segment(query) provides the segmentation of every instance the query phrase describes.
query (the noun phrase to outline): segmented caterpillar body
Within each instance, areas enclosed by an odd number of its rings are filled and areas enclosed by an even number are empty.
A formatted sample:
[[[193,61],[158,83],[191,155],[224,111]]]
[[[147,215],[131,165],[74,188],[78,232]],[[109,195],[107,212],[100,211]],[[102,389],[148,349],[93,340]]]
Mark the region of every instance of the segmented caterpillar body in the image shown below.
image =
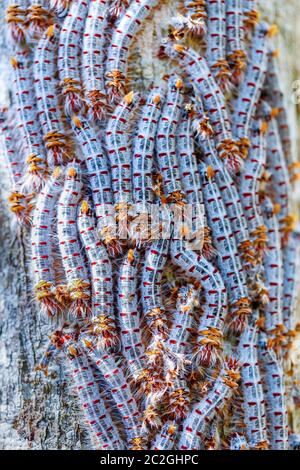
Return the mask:
[[[124,93],[125,87],[125,83],[128,61],[129,49],[133,39],[139,31],[147,18],[151,13],[153,9],[158,4],[158,0],[133,0],[130,4],[125,13],[121,17],[116,27],[115,27],[108,52],[106,73],[107,81],[107,86],[110,90],[110,97],[112,101],[118,100]]]
[[[206,56],[209,65],[215,78],[223,90],[227,90],[231,76],[229,67],[226,58],[226,44],[227,40],[226,33],[226,5],[225,0],[206,0],[207,18],[207,45]]]
[[[30,190],[39,190],[42,186],[47,176],[47,163],[45,158],[41,131],[37,118],[37,112],[35,104],[34,90],[32,78],[32,72],[30,58],[26,56],[26,52],[19,52],[16,57],[11,59],[11,64],[13,69],[14,87],[17,105],[16,110],[19,116],[20,123],[18,127],[20,133],[22,137],[24,149],[26,156],[25,160],[26,164],[26,170],[23,183],[24,187]]]
[[[213,243],[217,250],[217,262],[227,288],[230,307],[229,309],[230,317],[229,328],[236,333],[243,331],[247,324],[249,315],[251,315],[251,308],[248,290],[246,284],[245,274],[242,267],[233,232],[232,232],[224,204],[218,187],[212,175],[210,175],[209,170],[204,163],[200,163],[199,168],[203,193],[207,211],[208,221],[212,231]]]
[[[234,105],[234,110],[232,120],[233,122],[234,136],[239,142],[240,148],[244,155],[247,156],[250,143],[249,139],[250,135],[250,129],[253,122],[261,93],[267,70],[268,59],[269,37],[273,30],[267,23],[262,22],[257,26],[251,47],[250,56],[244,79],[241,84],[238,91],[238,97]]]
[[[258,4],[258,0],[243,0],[243,2],[244,24],[246,28],[251,30],[255,28],[259,20],[259,13],[257,8]]]
[[[85,97],[90,107],[89,112],[90,117],[95,121],[100,121],[104,118],[107,104],[105,86],[105,67],[104,63],[105,57],[104,51],[105,43],[105,32],[108,25],[108,14],[110,7],[110,0],[91,0],[89,3],[89,8],[86,20],[83,34],[82,55],[82,73]]]
[[[236,433],[231,437],[230,444],[230,450],[239,450],[237,451],[244,450],[249,450],[249,446],[246,437],[240,434]]]
[[[57,41],[59,37],[60,28],[56,23],[48,28],[46,32],[39,41],[35,50],[33,71],[34,73],[34,82],[38,115],[43,134],[43,138],[47,153],[47,160],[50,167],[61,164],[70,160],[72,151],[69,139],[63,124],[63,118],[59,103],[58,92],[58,81],[56,78],[57,56]]]
[[[249,326],[241,336],[238,349],[241,366],[242,388],[244,397],[243,404],[246,428],[246,434],[251,448],[260,449],[268,449],[269,445],[267,433],[266,415],[265,402],[262,383],[258,362],[258,335],[256,327]]]
[[[85,21],[88,11],[88,6],[89,2],[86,0],[73,0],[70,6],[69,11],[62,25],[60,34],[58,52],[58,68],[61,87],[64,100],[64,105],[66,114],[71,117],[73,114],[77,114],[83,111],[85,106],[83,99],[83,93],[80,74],[80,39],[83,33]]]
[[[207,62],[204,57],[200,56],[193,50],[178,44],[166,45],[166,52],[172,57],[179,58],[179,63],[187,73],[196,92],[200,93],[203,100],[203,104],[205,109],[208,113],[214,132],[214,136],[217,143],[217,149],[221,158],[226,160],[226,164],[231,172],[235,172],[239,170],[241,165],[241,155],[237,144],[233,139],[232,131],[228,113],[226,107],[226,103],[225,96],[216,82],[210,70]]]
[[[232,71],[232,79],[235,84],[239,84],[241,82],[246,66],[246,55],[245,32],[243,21],[243,10],[242,8],[243,0],[226,0],[226,17],[227,43],[227,58]]]
[[[106,350],[113,347],[118,344],[119,340],[117,333],[114,314],[113,293],[112,268],[111,263],[106,250],[97,234],[96,222],[92,211],[87,201],[83,201],[78,216],[78,227],[80,235],[89,263],[89,269],[91,274],[92,288],[92,309],[91,330],[97,337],[97,347]]]
[[[287,407],[285,393],[284,376],[282,364],[280,360],[276,358],[276,355],[272,349],[268,347],[267,335],[261,334],[259,340],[259,355],[262,365],[264,376],[264,381],[265,393],[267,400],[266,408],[267,412],[267,422],[268,432],[270,436],[270,448],[273,450],[288,450],[288,424]]]
[[[137,264],[138,260],[136,254],[133,250],[129,250],[121,263],[118,278],[118,310],[122,348],[123,354],[128,362],[128,366],[132,377],[137,381],[142,378],[142,373],[145,367],[145,352],[144,345],[142,340],[140,322],[141,322],[137,296]]]
[[[64,187],[58,202],[57,221],[57,232],[60,252],[67,282],[67,287],[71,303],[70,310],[70,314],[76,318],[83,318],[91,314],[90,301],[90,283],[85,261],[79,241],[79,234],[77,228],[77,209],[78,203],[82,196],[83,185],[80,166],[79,164],[74,163],[67,165]]]
[[[88,181],[91,191],[97,219],[97,225],[101,239],[105,244],[109,250],[113,250],[118,249],[118,244],[116,241],[116,236],[114,222],[113,191],[111,187],[111,180],[108,159],[105,153],[100,140],[97,136],[95,131],[89,124],[87,120],[81,117],[77,117],[72,119],[72,126],[77,138],[78,143],[80,144],[85,161],[88,177]]]
[[[182,423],[183,431],[178,442],[177,446],[179,450],[197,450],[200,448],[205,436],[205,431],[210,423],[212,422],[216,414],[220,412],[224,408],[231,398],[235,390],[238,386],[238,382],[240,377],[239,370],[239,366],[235,360],[227,359],[220,372],[219,376],[215,382],[213,387],[206,397],[194,405],[184,422]]]
[[[48,0],[50,7],[55,13],[58,17],[64,17],[67,13],[69,9],[70,4],[72,0]]]
[[[82,336],[81,341],[84,349],[89,357],[93,362],[103,377],[103,379],[111,391],[113,399],[123,419],[124,426],[128,441],[129,449],[138,446],[137,450],[143,450],[143,441],[141,433],[141,416],[135,399],[127,382],[120,364],[119,365],[111,354],[96,349],[95,344],[92,337],[86,336]]]

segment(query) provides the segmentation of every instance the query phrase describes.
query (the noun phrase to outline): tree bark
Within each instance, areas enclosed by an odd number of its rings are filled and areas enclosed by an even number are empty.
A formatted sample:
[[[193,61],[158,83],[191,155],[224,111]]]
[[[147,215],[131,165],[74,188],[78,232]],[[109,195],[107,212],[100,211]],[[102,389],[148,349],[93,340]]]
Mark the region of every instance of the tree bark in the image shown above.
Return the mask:
[[[49,334],[54,328],[40,316],[32,300],[28,240],[28,230],[18,228],[13,224],[6,202],[6,189],[4,184],[1,189],[0,212],[0,388],[0,449],[71,449],[90,448],[90,444],[82,422],[76,400],[72,393],[65,371],[66,367],[64,361],[52,367],[50,377],[45,377],[34,368],[41,359],[47,343]],[[299,0],[261,0],[261,8],[269,22],[276,22],[281,30],[278,41],[281,49],[281,70],[288,98],[292,93],[292,82],[300,77],[298,57],[300,43],[297,22],[299,15]],[[9,102],[8,57],[6,50],[4,33],[0,42],[0,49],[3,53],[0,58],[0,104]],[[290,115],[295,145],[297,124],[296,108],[289,98]],[[4,25],[5,0],[0,8],[0,25]],[[296,427],[300,430],[300,420],[295,412]],[[155,73],[157,63],[152,63],[152,73]],[[147,37],[154,32],[151,27],[146,33]],[[162,18],[161,14],[154,17],[157,22]],[[150,66],[146,47],[147,57],[144,61]]]

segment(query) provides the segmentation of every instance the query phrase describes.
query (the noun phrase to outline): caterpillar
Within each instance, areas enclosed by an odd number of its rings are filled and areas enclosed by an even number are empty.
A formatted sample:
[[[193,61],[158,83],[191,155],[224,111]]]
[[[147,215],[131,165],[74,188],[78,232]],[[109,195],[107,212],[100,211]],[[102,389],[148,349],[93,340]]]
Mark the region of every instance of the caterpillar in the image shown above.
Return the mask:
[[[232,72],[232,80],[235,85],[239,85],[243,77],[244,72],[246,68],[246,56],[245,31],[243,21],[243,12],[242,8],[243,0],[229,0],[225,2],[226,4],[226,21],[227,43],[227,59]]]
[[[6,17],[7,29],[9,38],[13,43],[18,44],[22,46],[26,44],[26,33],[25,18],[27,7],[27,0],[19,0],[19,2],[17,3],[10,2],[6,10]]]
[[[33,90],[32,75],[30,60],[26,55],[26,52],[21,52],[15,57],[10,58],[13,71],[14,88],[16,96],[16,110],[19,116],[20,123],[18,127],[23,143],[24,149],[26,153],[26,165],[23,185],[25,189],[34,190],[39,190],[43,185],[48,173],[46,158],[45,158],[40,126],[37,121],[35,102]]]
[[[89,5],[88,14],[86,20],[83,34],[82,55],[82,78],[84,89],[84,94],[89,106],[88,114],[91,119],[96,122],[101,121],[105,116],[107,104],[105,86],[104,50],[105,44],[105,33],[108,23],[108,13],[110,9],[110,4],[109,0],[90,0]]]
[[[117,449],[121,450],[125,447],[120,435],[118,429],[113,422],[109,411],[106,406],[104,401],[99,392],[99,386],[94,377],[86,355],[78,342],[75,341],[74,334],[67,333],[63,334],[58,331],[52,335],[51,339],[53,344],[64,352],[68,360],[68,363],[77,394],[88,425],[92,431],[93,439],[96,445],[96,449]]]
[[[268,61],[269,39],[276,32],[274,27],[270,27],[267,23],[263,22],[257,25],[254,36],[250,52],[249,60],[244,79],[241,84],[238,91],[238,97],[234,104],[234,110],[232,118],[234,132],[234,136],[239,142],[240,149],[244,156],[247,157],[250,144],[249,137],[250,129],[254,119],[266,74]]]
[[[163,426],[160,432],[156,434],[154,441],[152,442],[151,449],[154,450],[172,450],[174,447],[176,440],[178,429],[178,425],[175,423],[166,422]]]
[[[82,190],[83,186],[81,172],[79,164],[74,163],[67,165],[65,183],[58,202],[57,217],[57,227],[58,241],[67,283],[67,289],[71,303],[70,310],[70,316],[77,318],[84,318],[91,315],[90,300],[90,283],[86,266],[79,241],[79,236],[76,223],[78,202],[82,196]]]
[[[171,23],[174,28],[172,32],[174,39],[179,39],[184,35],[188,35],[197,38],[203,36],[206,32],[207,28],[206,27],[207,14],[206,9],[206,0],[184,0],[182,9],[183,13],[173,18]]]
[[[72,155],[72,147],[63,124],[63,118],[59,103],[58,94],[58,82],[56,79],[56,66],[57,42],[60,30],[59,25],[55,24],[49,27],[38,43],[35,50],[33,71],[34,75],[34,83],[38,115],[43,134],[43,138],[46,149],[48,166],[52,167],[64,163],[71,159]]]
[[[109,13],[110,19],[115,20],[119,18],[120,16],[124,14],[126,10],[129,6],[130,2],[129,0],[113,0],[110,2]]]
[[[235,237],[239,253],[244,266],[247,270],[252,271],[255,264],[255,256],[253,246],[250,240],[247,223],[236,184],[233,180],[227,169],[220,160],[213,141],[213,132],[208,118],[204,113],[203,109],[200,103],[198,118],[194,121],[194,127],[196,127],[196,142],[202,151],[205,163],[212,168],[215,179],[221,193],[230,223],[232,231]]]
[[[204,57],[200,56],[193,50],[178,44],[173,44],[166,47],[166,53],[172,57],[179,58],[179,63],[188,75],[196,92],[200,94],[203,100],[204,107],[207,111],[214,131],[214,135],[217,143],[217,148],[220,158],[225,160],[225,163],[231,173],[239,171],[242,163],[241,154],[237,145],[233,138],[229,116],[226,107],[226,101],[224,95],[214,78]]]
[[[272,202],[269,198],[265,196],[262,202],[262,209],[265,225],[267,229],[267,234],[268,240],[263,262],[266,280],[266,284],[269,294],[269,301],[265,308],[265,328],[268,333],[272,335],[281,335],[283,326],[282,307],[281,300],[282,302],[283,265],[282,255],[278,222],[276,216]]]
[[[42,312],[52,317],[62,312],[62,307],[56,298],[56,293],[55,276],[53,264],[53,245],[51,241],[51,225],[55,216],[55,211],[59,197],[62,191],[64,180],[63,172],[57,167],[37,198],[35,209],[33,213],[33,218],[31,234],[31,253],[32,267],[34,278],[34,288],[35,298],[40,304]]]
[[[224,283],[227,289],[229,301],[229,323],[228,327],[232,332],[237,334],[242,332],[245,328],[252,311],[244,272],[242,268],[233,233],[231,229],[226,210],[221,195],[220,191],[210,170],[204,163],[199,163],[199,169],[204,199],[206,207],[208,219],[212,232],[213,243],[217,250],[217,256],[216,261],[224,279]]]
[[[127,361],[131,376],[136,382],[141,380],[142,374],[145,368],[145,354],[144,345],[142,339],[140,323],[141,321],[137,301],[137,254],[134,250],[130,249],[122,261],[120,267],[118,275],[118,312],[120,327],[120,331],[123,354]]]
[[[220,357],[220,351],[222,351],[222,343],[225,317],[227,313],[227,296],[225,287],[221,276],[218,270],[201,255],[197,255],[194,251],[189,250],[183,239],[171,239],[170,252],[173,263],[182,269],[189,276],[199,281],[205,297],[205,303],[203,306],[204,312],[201,318],[197,334],[197,338],[194,350],[195,352],[194,358],[197,364],[202,365],[207,367],[219,361]]]
[[[125,84],[128,60],[129,49],[135,36],[139,32],[145,21],[152,11],[158,4],[158,0],[133,0],[130,4],[125,13],[121,17],[113,32],[110,46],[108,52],[106,74],[107,81],[106,85],[109,90],[109,99],[113,102],[117,101],[124,95],[125,89]]]
[[[223,91],[227,90],[229,85],[231,76],[229,66],[226,57],[226,5],[225,0],[206,0],[207,18],[207,42],[206,57],[213,75]]]
[[[241,366],[242,388],[244,398],[243,405],[246,428],[246,433],[250,447],[256,449],[268,449],[269,443],[267,434],[266,413],[262,382],[258,362],[258,334],[256,326],[248,326],[242,335],[238,346],[239,358]]]
[[[221,411],[231,399],[235,391],[238,387],[238,382],[240,378],[239,365],[236,360],[229,358],[225,361],[218,377],[215,382],[213,388],[208,393],[206,397],[199,402],[194,404],[187,417],[182,424],[183,431],[178,442],[177,447],[180,450],[198,450],[201,442],[204,438],[204,433],[209,423],[211,423],[217,413],[220,413]]]
[[[132,189],[131,166],[132,152],[129,137],[129,127],[134,111],[139,99],[137,94],[130,92],[124,98],[117,106],[108,122],[106,129],[106,147],[109,158],[112,178],[112,187],[115,206],[118,221],[122,222],[122,212],[126,211],[127,218],[127,211],[132,205]]]
[[[258,344],[259,348],[259,357],[262,365],[262,369],[264,377],[265,394],[267,401],[266,409],[267,411],[267,426],[270,437],[270,448],[273,450],[288,450],[288,424],[287,407],[285,395],[284,375],[281,361],[277,359],[275,353],[268,345],[267,336],[261,333]]]
[[[239,188],[241,200],[245,215],[247,220],[250,237],[254,245],[258,263],[261,262],[266,248],[267,238],[267,230],[265,225],[264,225],[259,203],[259,187],[265,166],[266,162],[266,137],[263,131],[261,121],[257,120],[254,124],[251,134],[251,146],[248,158],[245,163],[244,167],[239,180]]]
[[[86,17],[88,13],[88,2],[85,0],[73,0],[68,13],[62,25],[59,39],[58,52],[58,68],[60,83],[63,95],[65,112],[67,116],[72,117],[73,114],[77,114],[81,112],[85,109],[85,104],[83,98],[83,93],[80,75],[80,37],[82,36]]]
[[[295,326],[295,313],[299,289],[298,288],[299,283],[298,268],[300,264],[299,235],[299,231],[293,231],[285,248],[283,254],[283,267],[284,273],[283,292],[282,305],[283,319],[286,331],[291,335],[293,333]]]
[[[92,333],[97,336],[97,347],[101,349],[106,350],[113,348],[118,344],[119,340],[116,327],[114,313],[113,292],[112,269],[111,263],[106,250],[97,234],[95,218],[88,201],[84,200],[81,204],[78,216],[78,228],[81,240],[88,258],[89,264],[89,270],[91,274],[92,286],[92,316],[90,320]]]
[[[160,172],[162,176],[164,196],[167,202],[179,203],[183,201],[184,197],[181,185],[180,175],[176,152],[176,131],[180,116],[181,107],[183,103],[183,82],[177,75],[173,74],[168,81],[168,90],[165,104],[163,105],[161,114],[158,125],[156,140],[156,148],[157,160]]]
[[[115,219],[114,221],[115,214],[113,204],[113,192],[111,186],[110,172],[108,159],[102,147],[102,145],[95,132],[86,119],[77,116],[72,118],[72,127],[82,151],[87,170],[88,178],[88,182],[91,190],[93,202],[95,209],[97,221],[97,225],[100,237],[111,255],[118,253],[120,248],[118,241],[116,240]]]
[[[67,13],[69,9],[70,3],[73,1],[71,0],[48,0],[50,8],[51,8],[59,18],[62,17],[64,17]]]
[[[45,4],[44,0],[38,2],[33,2],[26,11],[26,18],[25,22],[29,36],[30,38],[35,39],[39,39],[47,28],[52,24],[53,20],[53,16]]]
[[[260,17],[257,7],[258,0],[243,0],[243,5],[244,23],[245,27],[250,30],[254,29],[256,27]]]
[[[236,433],[231,437],[230,444],[230,450],[239,450],[237,451],[244,450],[249,450],[249,446],[245,436],[237,433]]]
[[[123,373],[121,366],[117,362],[111,354],[101,351],[96,348],[92,337],[86,336],[82,336],[81,343],[84,349],[103,377],[103,379],[111,391],[113,399],[122,417],[124,428],[127,436],[129,448],[131,450],[143,450],[144,443],[141,433],[141,416],[135,399]]]
[[[278,131],[278,126],[276,121],[273,117],[269,123],[267,134],[267,159],[266,163],[267,169],[270,173],[270,184],[268,185],[275,204],[278,204],[278,217],[281,234],[281,236],[283,247],[287,242],[290,234],[294,227],[294,218],[291,212],[291,204],[289,195],[291,194],[291,185],[287,167],[282,148],[280,137]]]

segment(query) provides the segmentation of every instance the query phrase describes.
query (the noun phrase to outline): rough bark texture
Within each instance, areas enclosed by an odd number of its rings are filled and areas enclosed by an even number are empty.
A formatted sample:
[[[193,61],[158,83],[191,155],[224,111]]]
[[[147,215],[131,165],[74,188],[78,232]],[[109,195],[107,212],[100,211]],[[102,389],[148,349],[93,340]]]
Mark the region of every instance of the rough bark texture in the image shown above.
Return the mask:
[[[12,224],[7,211],[5,185],[1,184],[0,217],[0,389],[0,449],[71,449],[89,447],[89,442],[80,422],[80,416],[76,402],[66,380],[64,362],[52,368],[52,374],[47,378],[35,371],[35,366],[41,358],[47,342],[47,337],[53,327],[45,322],[40,317],[31,300],[30,274],[27,245],[28,239],[26,230],[20,230]],[[280,27],[279,45],[282,51],[281,58],[283,79],[289,98],[292,93],[292,83],[300,77],[299,64],[297,60],[300,45],[299,28],[297,32],[297,20],[299,16],[299,0],[265,0],[261,2],[262,10],[270,21],[275,21]],[[5,38],[3,31],[0,38],[0,49],[3,53],[0,57],[0,104],[7,102],[9,98],[7,83],[7,56],[4,51]],[[291,110],[290,115],[296,144],[296,108],[289,99]],[[146,76],[151,65],[150,76],[157,65],[150,62],[148,53],[144,63]],[[0,21],[3,25],[5,1],[0,5]],[[295,421],[299,431],[300,427],[299,419],[296,412]],[[146,34],[148,39],[154,29],[150,28]],[[155,16],[156,20],[161,19],[161,14]]]

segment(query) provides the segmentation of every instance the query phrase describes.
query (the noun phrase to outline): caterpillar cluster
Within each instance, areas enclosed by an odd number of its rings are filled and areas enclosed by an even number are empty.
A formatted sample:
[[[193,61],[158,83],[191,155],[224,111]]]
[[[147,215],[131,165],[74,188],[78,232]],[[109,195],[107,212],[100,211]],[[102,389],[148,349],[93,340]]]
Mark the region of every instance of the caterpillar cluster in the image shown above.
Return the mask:
[[[1,144],[11,185],[8,205],[20,224],[29,227],[34,298],[42,314],[56,324],[49,346],[37,368],[46,372],[58,355],[64,356],[95,449],[141,450],[284,449],[295,446],[294,431],[288,415],[290,397],[284,381],[284,373],[291,373],[289,357],[298,328],[295,319],[298,279],[299,237],[293,212],[292,190],[297,179],[285,104],[278,73],[272,38],[277,29],[260,20],[255,1],[185,0],[171,22],[157,56],[167,74],[154,78],[149,90],[129,78],[134,44],[154,12],[163,3],[156,0],[22,0],[8,5],[6,21],[11,55],[12,95],[11,109],[0,109]]]

